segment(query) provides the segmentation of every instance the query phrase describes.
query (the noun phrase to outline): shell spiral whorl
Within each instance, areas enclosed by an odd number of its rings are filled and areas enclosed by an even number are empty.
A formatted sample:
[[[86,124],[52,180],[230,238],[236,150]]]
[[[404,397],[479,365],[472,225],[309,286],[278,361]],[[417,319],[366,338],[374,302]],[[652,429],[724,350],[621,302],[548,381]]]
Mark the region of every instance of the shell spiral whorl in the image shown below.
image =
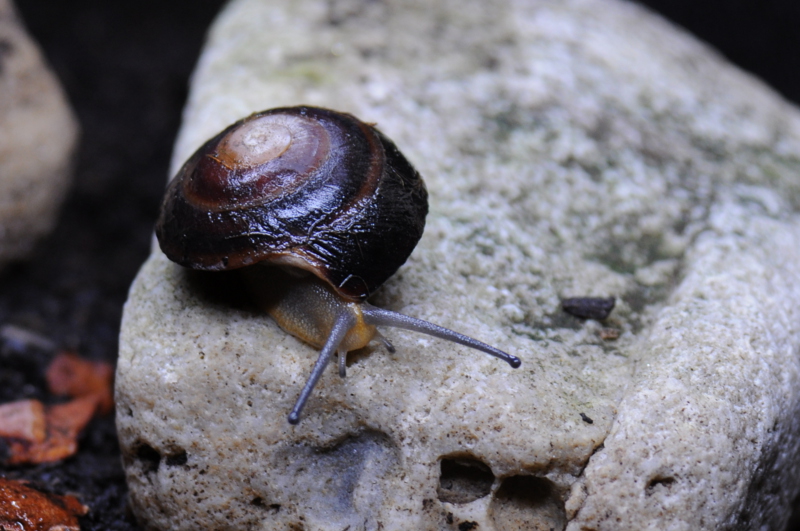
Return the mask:
[[[419,174],[386,136],[375,128],[347,114],[314,107],[290,107],[258,112],[232,125],[207,142],[190,157],[167,188],[156,230],[162,250],[172,260],[193,269],[217,270],[234,269],[264,261],[295,266],[313,272],[349,300],[364,300],[405,262],[423,233],[427,209],[427,192]]]

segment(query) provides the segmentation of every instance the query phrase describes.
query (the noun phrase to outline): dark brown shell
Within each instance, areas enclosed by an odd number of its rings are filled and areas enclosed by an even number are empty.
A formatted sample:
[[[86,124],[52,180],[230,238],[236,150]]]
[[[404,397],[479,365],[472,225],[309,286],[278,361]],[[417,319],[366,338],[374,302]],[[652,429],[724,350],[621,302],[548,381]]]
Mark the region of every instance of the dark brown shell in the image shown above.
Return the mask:
[[[204,270],[234,269],[265,261],[290,265],[309,270],[332,285],[341,295],[352,300],[364,300],[404,263],[422,235],[427,211],[427,191],[420,175],[387,137],[375,128],[346,113],[311,107],[269,109],[252,115],[226,128],[191,156],[168,186],[155,231],[162,250],[170,259],[186,267]]]

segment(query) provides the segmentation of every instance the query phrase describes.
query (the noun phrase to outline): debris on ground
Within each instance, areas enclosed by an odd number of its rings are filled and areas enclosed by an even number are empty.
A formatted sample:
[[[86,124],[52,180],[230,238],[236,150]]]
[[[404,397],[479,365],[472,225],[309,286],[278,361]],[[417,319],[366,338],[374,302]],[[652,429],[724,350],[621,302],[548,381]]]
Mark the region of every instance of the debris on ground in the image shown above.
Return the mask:
[[[84,516],[90,509],[73,496],[63,496],[45,492],[35,489],[24,482],[0,478],[0,529],[4,530],[37,531],[80,531],[78,516]]]

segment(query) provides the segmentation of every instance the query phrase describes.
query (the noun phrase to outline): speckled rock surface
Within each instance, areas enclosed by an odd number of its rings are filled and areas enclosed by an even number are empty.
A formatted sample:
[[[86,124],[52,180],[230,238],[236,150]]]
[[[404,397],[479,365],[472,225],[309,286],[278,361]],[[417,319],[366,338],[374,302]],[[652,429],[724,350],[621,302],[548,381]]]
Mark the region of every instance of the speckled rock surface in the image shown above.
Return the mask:
[[[379,124],[425,176],[432,199],[426,232],[410,260],[372,299],[376,304],[461,330],[521,357],[524,365],[516,370],[478,353],[411,333],[388,331],[398,353],[370,347],[356,356],[344,381],[331,370],[323,378],[300,425],[291,427],[285,418],[318,354],[255,311],[230,275],[189,274],[155,251],[133,284],[124,315],[117,379],[117,419],[134,512],[147,529],[432,529],[666,529],[781,528],[799,485],[798,462],[800,243],[800,115],[765,86],[730,66],[698,42],[634,5],[606,0],[533,1],[343,2],[236,0],[221,14],[196,72],[173,162],[174,170],[207,138],[239,117],[264,108],[303,103],[337,108]],[[562,296],[617,296],[617,306],[608,322],[580,321],[559,311]],[[611,341],[607,327],[622,333]]]
[[[22,258],[30,251],[37,239],[52,228],[70,182],[73,158],[78,138],[78,125],[58,81],[45,63],[36,45],[26,33],[9,0],[0,0],[0,266],[11,260]]]

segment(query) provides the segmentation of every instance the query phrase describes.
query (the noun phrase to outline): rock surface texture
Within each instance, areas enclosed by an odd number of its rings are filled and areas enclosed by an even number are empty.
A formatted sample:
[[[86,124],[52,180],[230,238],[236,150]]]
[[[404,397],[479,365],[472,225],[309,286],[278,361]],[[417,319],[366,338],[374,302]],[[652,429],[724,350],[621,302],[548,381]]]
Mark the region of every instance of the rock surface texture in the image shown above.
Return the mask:
[[[426,232],[407,264],[373,297],[373,303],[460,330],[522,358],[517,370],[477,352],[411,333],[387,330],[398,351],[393,355],[376,346],[357,353],[344,380],[329,368],[297,427],[285,420],[318,354],[252,308],[231,275],[188,273],[155,251],[132,286],[124,317],[117,378],[117,419],[134,512],[147,529],[379,530],[516,529],[616,530],[781,529],[800,483],[800,310],[800,114],[759,82],[728,65],[709,49],[637,6],[612,0],[523,1],[235,1],[220,15],[198,66],[174,158],[174,170],[206,139],[236,119],[265,108],[306,103],[352,112],[389,135],[426,178],[432,201]],[[560,299],[575,296],[616,296],[617,306],[607,322],[581,321],[560,311]]]
[[[47,66],[37,46],[26,33],[9,0],[0,0],[0,266],[11,260],[20,259],[30,252],[36,240],[51,229],[67,191],[70,180],[73,160],[78,138],[78,125],[58,81]]]

